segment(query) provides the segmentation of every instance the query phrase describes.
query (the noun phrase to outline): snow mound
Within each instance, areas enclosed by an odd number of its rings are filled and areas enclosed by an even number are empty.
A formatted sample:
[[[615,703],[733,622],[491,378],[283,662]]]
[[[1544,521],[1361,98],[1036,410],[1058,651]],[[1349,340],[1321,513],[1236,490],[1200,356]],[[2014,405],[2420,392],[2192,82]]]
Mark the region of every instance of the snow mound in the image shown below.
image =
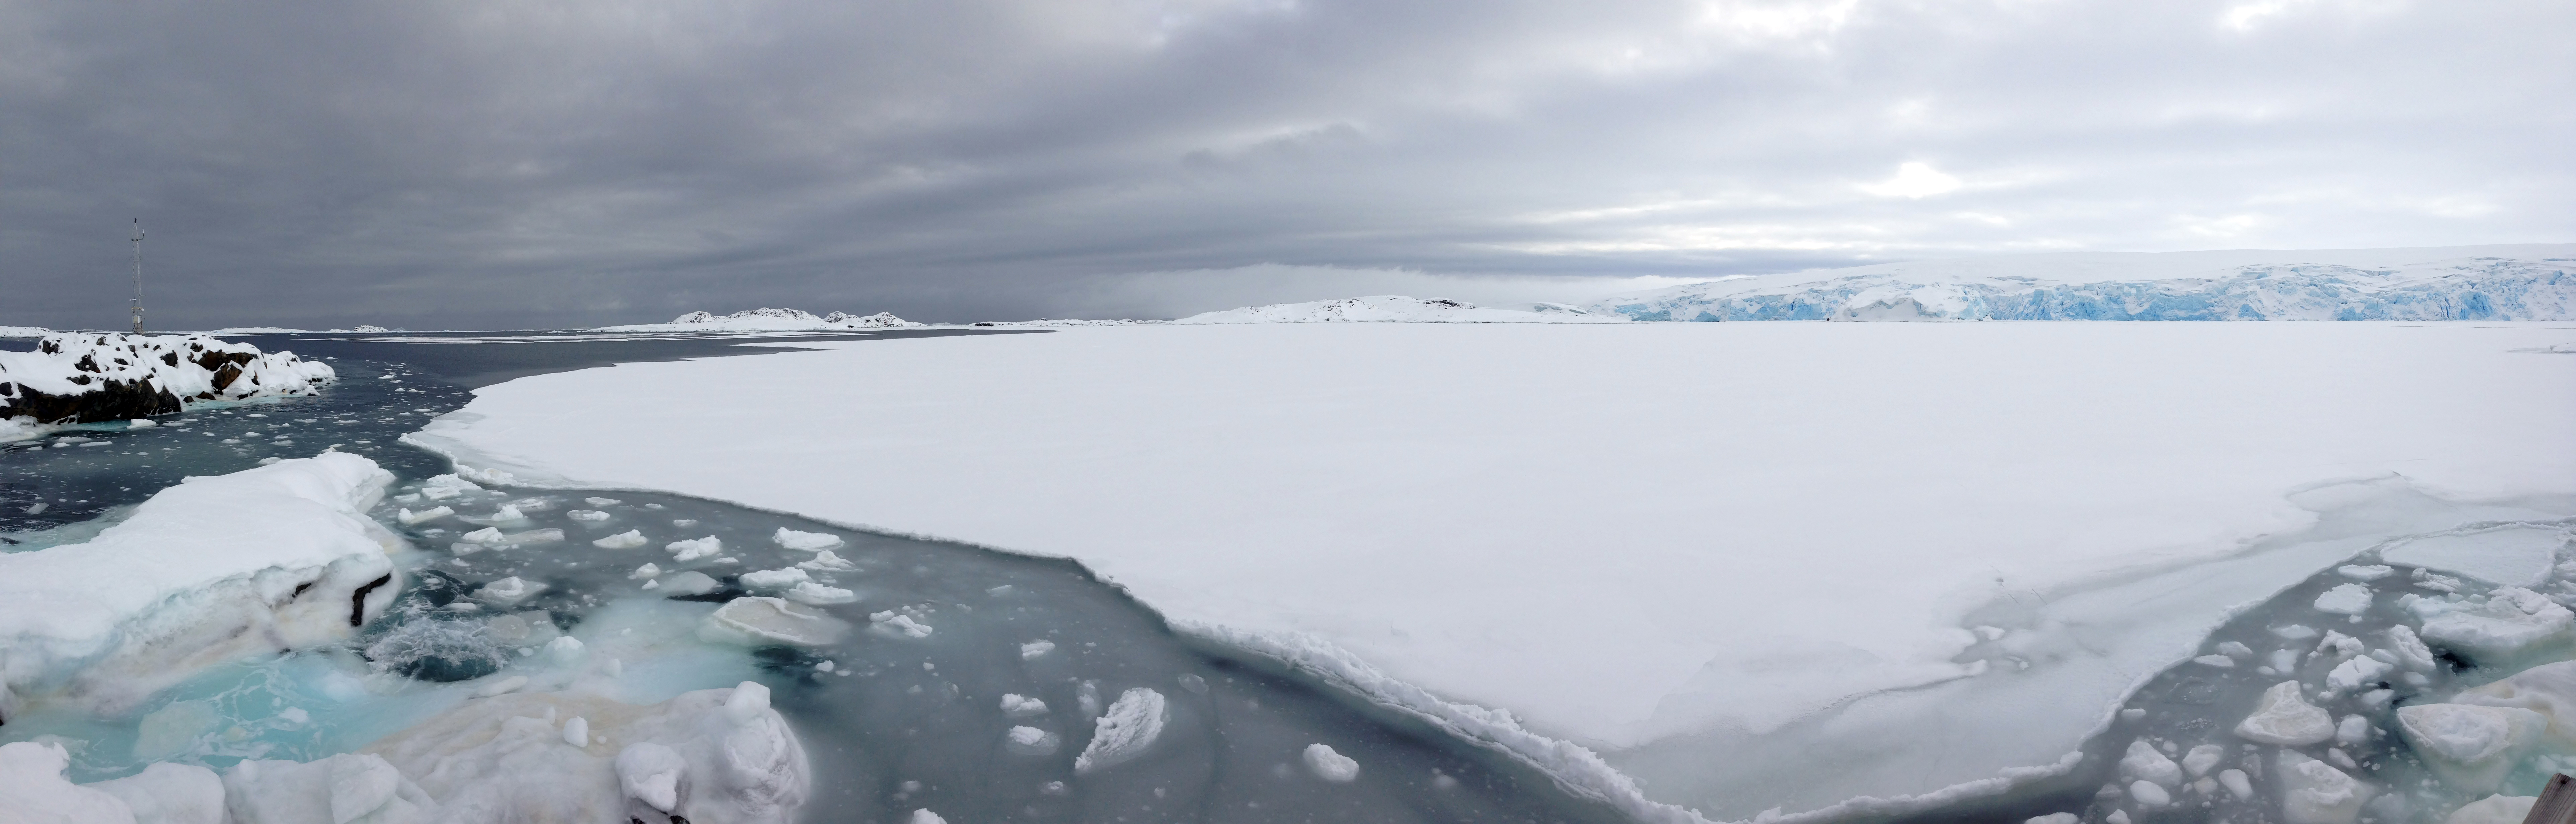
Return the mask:
[[[303,360],[290,352],[264,353],[250,344],[224,342],[204,335],[158,336],[115,334],[63,333],[44,336],[33,352],[0,352],[0,420],[27,418],[38,424],[77,423],[135,419],[180,412],[189,401],[228,401],[270,396],[317,394],[318,387],[337,378],[327,364]]]
[[[1704,282],[1593,301],[1587,308],[1646,321],[1865,320],[2576,320],[2576,246],[2501,247],[2516,257],[2459,255],[2477,249],[2363,250],[2336,252],[2079,253],[1904,262]]]
[[[620,332],[710,332],[827,330],[914,327],[921,325],[884,312],[861,316],[842,312],[834,312],[821,316],[795,309],[762,308],[721,315],[700,311],[684,314],[667,323],[626,325],[603,327],[591,331]]]
[[[1624,321],[1628,318],[1616,314],[1598,313],[1563,304],[1523,304],[1544,309],[1490,308],[1448,299],[1420,299],[1403,296],[1371,296],[1345,299],[1282,304],[1209,312],[1178,319],[1171,323],[1195,325],[1218,324],[1361,322],[1431,323],[1607,323]]]
[[[203,667],[239,657],[348,639],[362,623],[389,608],[401,583],[387,554],[402,547],[400,539],[363,514],[381,497],[393,477],[363,456],[327,452],[222,476],[191,478],[142,502],[129,518],[86,542],[0,556],[0,721],[11,713],[13,696],[47,691],[116,712]]]

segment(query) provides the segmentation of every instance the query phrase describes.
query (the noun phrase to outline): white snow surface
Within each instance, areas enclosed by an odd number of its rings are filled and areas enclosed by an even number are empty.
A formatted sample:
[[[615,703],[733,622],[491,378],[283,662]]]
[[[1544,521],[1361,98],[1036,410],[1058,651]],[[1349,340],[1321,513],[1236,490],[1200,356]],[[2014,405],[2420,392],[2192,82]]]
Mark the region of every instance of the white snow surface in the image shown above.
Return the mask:
[[[192,478],[154,494],[127,518],[86,542],[0,555],[0,700],[51,693],[114,711],[202,668],[240,656],[345,639],[355,631],[350,622],[356,590],[395,572],[387,554],[403,547],[400,539],[364,515],[393,478],[363,456],[327,452],[222,476]],[[380,614],[402,587],[393,579],[367,593],[367,617]]]
[[[1481,307],[1461,301],[1434,298],[1426,299],[1388,295],[1248,307],[1197,314],[1171,321],[1181,325],[1369,322],[1398,323],[1619,323],[1628,319],[1618,314],[1591,312],[1568,305],[1550,303],[1524,304],[1519,308]]]
[[[2340,250],[2233,250],[2161,253],[2082,252],[1921,260],[1724,279],[1594,300],[1584,305],[1594,311],[1656,321],[1772,320],[2576,320],[2576,244],[2523,244],[2498,246]]]
[[[921,325],[884,312],[862,316],[837,311],[821,316],[795,309],[762,308],[721,315],[700,311],[684,314],[667,323],[622,325],[597,328],[589,331],[602,332],[704,332],[834,330],[915,327]]]
[[[1788,775],[1831,776],[1790,801],[1848,812],[1905,803],[1837,800],[1979,791],[2054,769],[2143,674],[2186,659],[2226,613],[2367,549],[2367,538],[2246,555],[2251,537],[2294,533],[2333,509],[2380,500],[2576,494],[2575,362],[2509,351],[2568,337],[2567,324],[1630,324],[1587,326],[1359,324],[1148,325],[1010,336],[834,343],[758,359],[632,364],[495,384],[409,440],[538,485],[666,489],[872,528],[1078,558],[1194,633],[1284,660],[1460,733],[1489,740],[1647,818],[1689,817],[1647,800],[1612,764],[1653,776],[1646,792],[1720,816],[1747,816],[1777,802],[1725,794],[1673,771],[1734,769],[1753,751]],[[1982,640],[1965,614],[2004,601],[2049,605],[1996,642],[2033,661],[2083,661],[2010,675],[1961,655]],[[1890,734],[1904,768],[1843,769],[1853,730],[1941,723],[1972,734]],[[774,420],[672,386],[762,385]],[[834,427],[807,426],[798,409],[836,409]]]

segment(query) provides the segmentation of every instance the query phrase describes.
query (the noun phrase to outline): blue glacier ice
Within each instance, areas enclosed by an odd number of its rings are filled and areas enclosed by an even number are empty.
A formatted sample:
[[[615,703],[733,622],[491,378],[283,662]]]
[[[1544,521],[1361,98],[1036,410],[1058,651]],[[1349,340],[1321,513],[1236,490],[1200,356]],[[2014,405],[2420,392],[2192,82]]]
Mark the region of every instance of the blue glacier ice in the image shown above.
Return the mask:
[[[2513,247],[2519,256],[2460,256],[2409,262],[2405,252],[2434,253],[2466,250],[2381,250],[2380,261],[2354,257],[2352,253],[2320,253],[2312,263],[2284,253],[2242,255],[2275,259],[2227,264],[2216,252],[2169,255],[2089,253],[1910,262],[1720,280],[1602,299],[1585,306],[1642,321],[1859,320],[2108,320],[2141,321],[2382,320],[2576,320],[2576,245]]]

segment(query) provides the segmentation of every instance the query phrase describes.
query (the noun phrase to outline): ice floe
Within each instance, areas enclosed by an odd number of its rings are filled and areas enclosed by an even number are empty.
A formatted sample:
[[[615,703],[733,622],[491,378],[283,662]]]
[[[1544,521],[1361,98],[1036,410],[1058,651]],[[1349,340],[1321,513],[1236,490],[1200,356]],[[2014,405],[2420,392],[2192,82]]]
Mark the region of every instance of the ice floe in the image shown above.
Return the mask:
[[[1087,774],[1131,761],[1145,754],[1160,736],[1168,719],[1167,699],[1155,690],[1139,687],[1125,690],[1095,722],[1095,729],[1089,743],[1075,759],[1074,770],[1077,775]]]

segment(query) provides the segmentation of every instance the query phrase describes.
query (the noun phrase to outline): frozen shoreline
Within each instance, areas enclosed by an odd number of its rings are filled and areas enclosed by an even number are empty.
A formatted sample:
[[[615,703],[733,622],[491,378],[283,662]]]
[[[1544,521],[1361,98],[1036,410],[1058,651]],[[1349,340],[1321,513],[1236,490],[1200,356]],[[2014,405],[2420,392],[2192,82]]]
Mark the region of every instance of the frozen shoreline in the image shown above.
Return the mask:
[[[2560,359],[2507,352],[2569,337],[2569,326],[2197,325],[1988,324],[1972,326],[1626,325],[1592,327],[1128,327],[1002,339],[884,342],[722,364],[649,364],[562,374],[484,388],[475,403],[412,438],[470,465],[500,467],[532,483],[664,489],[867,527],[1080,559],[1176,621],[1280,638],[1303,632],[1447,701],[1509,709],[1539,734],[1611,753],[1711,727],[1775,730],[1853,696],[1961,678],[1975,668],[1949,659],[1977,641],[1954,621],[1999,588],[1959,569],[1971,559],[2004,575],[2004,591],[2047,586],[2120,567],[2224,556],[2246,535],[2294,530],[2314,517],[2280,497],[2301,484],[2401,470],[2420,485],[2472,497],[2554,489],[2573,450],[2542,412],[2576,397]],[[781,407],[844,409],[832,428],[742,432],[738,415],[668,401],[660,387],[736,383],[769,387]],[[2070,749],[2129,682],[2078,688],[2085,727],[2028,731]],[[1978,780],[2041,760],[1952,766],[1921,784],[1869,794],[1903,796]],[[2139,672],[2178,660],[2168,637],[2115,658]],[[1832,591],[1885,593],[1872,611],[1837,607]],[[1531,622],[1527,606],[1585,604],[1563,620]],[[2223,614],[2156,616],[2159,622],[2203,632]],[[615,419],[565,412],[591,403],[645,410]],[[1712,560],[1710,546],[1780,548]],[[723,434],[673,442],[667,432]]]

